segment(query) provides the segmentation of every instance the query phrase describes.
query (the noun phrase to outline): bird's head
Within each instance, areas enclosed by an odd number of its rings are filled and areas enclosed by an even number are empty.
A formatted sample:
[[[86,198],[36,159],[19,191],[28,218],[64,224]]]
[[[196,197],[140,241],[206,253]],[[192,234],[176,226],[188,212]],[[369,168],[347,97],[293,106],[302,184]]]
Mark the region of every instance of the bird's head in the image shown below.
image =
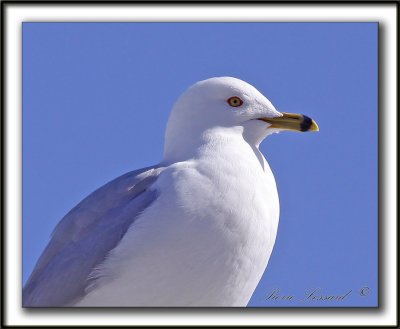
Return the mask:
[[[267,135],[284,130],[301,131],[318,131],[318,127],[315,121],[304,115],[277,111],[270,101],[253,86],[239,79],[231,77],[217,77],[197,82],[184,92],[174,105],[167,127],[166,142],[171,141],[188,143],[191,139],[195,139],[205,132],[215,128],[222,128],[241,133],[246,141],[257,146]]]

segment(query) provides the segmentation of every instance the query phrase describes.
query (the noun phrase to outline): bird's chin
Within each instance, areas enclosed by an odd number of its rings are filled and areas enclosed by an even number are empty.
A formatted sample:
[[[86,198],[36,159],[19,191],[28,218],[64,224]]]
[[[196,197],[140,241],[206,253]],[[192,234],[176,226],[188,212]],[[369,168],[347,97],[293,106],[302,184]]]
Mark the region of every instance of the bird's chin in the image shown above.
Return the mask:
[[[268,127],[267,130],[266,138],[269,135],[277,133],[284,131],[284,129],[281,129]]]
[[[269,135],[273,133],[278,132],[281,130],[279,129],[273,128],[269,128],[269,124],[267,124],[264,122],[257,120],[248,120],[250,121],[246,121],[243,125],[244,129],[243,134],[244,139],[250,144],[257,145],[257,146]]]

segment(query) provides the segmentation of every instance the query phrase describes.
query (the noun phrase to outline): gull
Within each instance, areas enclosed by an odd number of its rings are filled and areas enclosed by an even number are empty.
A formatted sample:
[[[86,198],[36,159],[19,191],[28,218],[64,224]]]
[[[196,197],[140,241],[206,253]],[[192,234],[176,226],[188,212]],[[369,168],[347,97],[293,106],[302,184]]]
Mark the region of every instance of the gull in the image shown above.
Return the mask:
[[[163,159],[159,164],[126,173],[96,190],[77,205],[58,223],[47,246],[38,261],[23,290],[23,307],[76,307],[139,306],[143,307],[182,306],[222,307],[247,305],[267,266],[276,238],[279,219],[279,200],[274,176],[258,145],[269,135],[283,130],[302,131],[319,131],[315,121],[304,115],[277,111],[270,101],[253,86],[239,79],[230,77],[217,77],[197,82],[182,94],[173,107],[166,129]]]

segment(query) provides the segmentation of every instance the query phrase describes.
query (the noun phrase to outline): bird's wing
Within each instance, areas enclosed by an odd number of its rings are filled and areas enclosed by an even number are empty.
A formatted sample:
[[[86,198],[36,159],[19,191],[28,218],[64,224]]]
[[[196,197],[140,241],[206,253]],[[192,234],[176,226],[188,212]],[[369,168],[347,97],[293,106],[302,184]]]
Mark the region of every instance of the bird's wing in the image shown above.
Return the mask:
[[[89,276],[93,269],[104,260],[107,255],[120,241],[129,227],[135,220],[157,197],[157,191],[148,189],[152,185],[164,168],[160,167],[148,167],[125,174],[103,186],[88,196],[67,214],[57,225],[47,246],[38,261],[32,273],[23,290],[23,307],[45,307],[69,305],[85,294],[85,289],[90,283]]]

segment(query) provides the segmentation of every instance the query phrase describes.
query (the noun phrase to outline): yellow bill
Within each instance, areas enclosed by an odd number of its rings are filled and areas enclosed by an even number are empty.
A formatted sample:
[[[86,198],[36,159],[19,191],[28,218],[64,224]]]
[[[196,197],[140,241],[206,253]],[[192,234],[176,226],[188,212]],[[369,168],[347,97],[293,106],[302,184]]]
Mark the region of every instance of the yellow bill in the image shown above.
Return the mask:
[[[305,132],[308,131],[319,131],[319,127],[315,121],[307,116],[300,114],[280,112],[284,115],[280,117],[270,118],[260,118],[259,120],[269,123],[271,128],[275,128],[282,129]]]

